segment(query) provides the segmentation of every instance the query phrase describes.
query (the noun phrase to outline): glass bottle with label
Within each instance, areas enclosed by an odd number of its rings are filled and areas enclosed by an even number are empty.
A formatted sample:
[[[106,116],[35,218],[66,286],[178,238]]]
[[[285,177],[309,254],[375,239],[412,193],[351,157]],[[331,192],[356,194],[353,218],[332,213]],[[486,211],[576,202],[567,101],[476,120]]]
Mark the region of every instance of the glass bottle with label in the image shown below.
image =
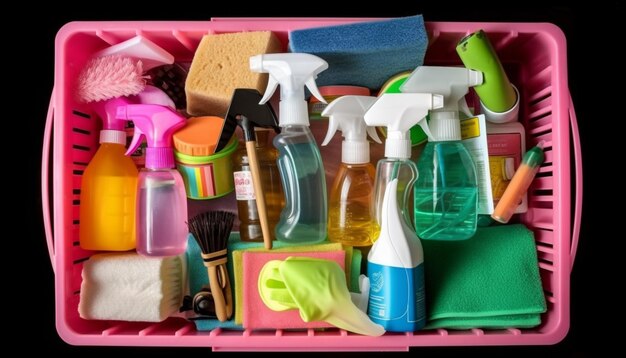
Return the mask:
[[[241,144],[234,158],[234,181],[240,225],[240,236],[242,241],[264,242],[255,199],[256,195],[254,188],[247,155],[245,145]],[[276,160],[278,156],[277,150],[269,145],[269,130],[255,129],[257,155],[266,205],[266,209],[270,228],[271,238],[275,240],[275,227],[279,220],[285,201]]]

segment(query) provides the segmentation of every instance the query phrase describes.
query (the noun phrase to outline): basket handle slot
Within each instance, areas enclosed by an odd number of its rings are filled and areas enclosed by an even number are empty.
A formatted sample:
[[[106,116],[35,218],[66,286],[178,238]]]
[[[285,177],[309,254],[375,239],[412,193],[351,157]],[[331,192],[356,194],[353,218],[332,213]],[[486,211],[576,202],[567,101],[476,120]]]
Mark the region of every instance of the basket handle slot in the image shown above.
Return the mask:
[[[572,142],[574,151],[574,155],[575,169],[574,167],[575,183],[574,214],[572,232],[572,236],[570,254],[570,259],[571,265],[570,269],[573,268],[575,258],[578,246],[581,222],[583,194],[583,180],[582,157],[580,138],[576,115],[572,99],[570,94],[569,103],[569,116],[572,135]]]
[[[54,241],[51,218],[50,197],[49,163],[50,159],[50,152],[54,115],[54,88],[52,92],[47,115],[44,132],[42,155],[41,176],[41,184],[42,204],[44,228],[48,251],[53,271],[55,273],[54,246]]]

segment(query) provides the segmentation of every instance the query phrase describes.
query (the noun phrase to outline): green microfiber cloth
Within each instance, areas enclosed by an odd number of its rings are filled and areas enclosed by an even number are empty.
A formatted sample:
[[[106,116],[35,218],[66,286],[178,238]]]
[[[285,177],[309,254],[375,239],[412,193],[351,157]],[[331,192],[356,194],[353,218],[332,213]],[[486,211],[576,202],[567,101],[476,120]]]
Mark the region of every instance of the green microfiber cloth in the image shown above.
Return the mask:
[[[512,327],[525,328],[540,325],[540,314],[546,311],[546,303],[542,288],[533,233],[524,226],[518,224],[478,228],[475,236],[468,240],[456,241],[444,241],[422,240],[425,262],[425,273],[428,323],[426,328],[448,328],[457,329],[480,328],[491,328],[495,329]]]

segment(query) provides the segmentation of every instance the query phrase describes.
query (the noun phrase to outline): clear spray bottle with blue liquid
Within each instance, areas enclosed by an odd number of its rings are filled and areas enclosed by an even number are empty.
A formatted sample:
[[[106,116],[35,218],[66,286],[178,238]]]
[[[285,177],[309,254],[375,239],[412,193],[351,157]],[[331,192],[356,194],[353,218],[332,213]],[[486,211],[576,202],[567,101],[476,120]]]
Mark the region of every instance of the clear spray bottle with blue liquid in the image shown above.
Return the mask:
[[[417,177],[417,170],[414,162],[410,160],[410,144],[409,129],[416,124],[420,124],[426,133],[429,132],[424,119],[429,109],[439,108],[444,104],[441,95],[421,94],[385,94],[366,112],[365,121],[370,125],[387,125],[387,139],[385,145],[385,159],[379,160],[376,181],[377,199],[382,201],[375,204],[380,224],[380,232],[368,256],[367,271],[370,282],[370,289],[368,314],[372,321],[381,325],[388,331],[401,332],[411,332],[423,328],[426,322],[424,279],[424,258],[422,246],[407,215],[407,202],[410,190]]]
[[[414,191],[414,222],[417,234],[421,239],[444,240],[462,240],[471,238],[475,233],[477,224],[478,192],[476,167],[469,153],[461,141],[461,125],[459,115],[459,109],[467,115],[471,116],[464,97],[472,86],[480,85],[483,80],[482,73],[464,68],[448,67],[419,66],[400,88],[403,93],[437,93],[443,95],[445,106],[430,111],[428,142],[416,164],[420,175],[415,184]]]
[[[308,107],[305,99],[304,86],[321,102],[326,103],[316,85],[315,80],[318,74],[328,68],[328,64],[317,56],[301,53],[260,54],[250,58],[250,67],[253,72],[269,73],[268,86],[260,104],[268,102],[280,83],[279,125],[282,129],[280,134],[274,138],[273,143],[280,153],[277,161],[285,195],[286,204],[275,230],[277,240],[293,243],[311,243],[323,241],[327,235],[327,221],[328,215],[325,173],[320,152],[309,126]]]

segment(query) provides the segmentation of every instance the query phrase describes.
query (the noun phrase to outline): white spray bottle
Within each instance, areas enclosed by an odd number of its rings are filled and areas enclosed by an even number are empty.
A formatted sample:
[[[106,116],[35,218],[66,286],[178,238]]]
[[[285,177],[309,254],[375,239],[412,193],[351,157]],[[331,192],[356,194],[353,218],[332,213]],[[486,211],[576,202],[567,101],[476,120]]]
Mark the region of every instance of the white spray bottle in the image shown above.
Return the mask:
[[[367,135],[380,144],[381,142],[374,127],[368,127],[363,118],[364,114],[375,101],[377,97],[365,96],[342,96],[326,107],[321,116],[329,118],[328,132],[322,145],[327,145],[337,130],[341,131],[344,138],[342,142],[342,162],[338,170],[330,193],[329,206],[328,234],[329,240],[352,246],[370,246],[374,240],[377,230],[377,226],[374,218],[371,214],[371,204],[374,190],[375,168],[370,162],[370,148]]]
[[[378,161],[375,182],[375,194],[372,208],[378,225],[382,224],[381,217],[384,195],[387,185],[394,179],[398,179],[397,187],[399,192],[397,196],[402,214],[409,226],[411,222],[408,210],[408,199],[414,183],[417,178],[418,172],[415,164],[411,159],[411,142],[409,134],[410,128],[417,124],[421,126],[425,133],[429,134],[430,132],[426,124],[425,117],[429,110],[443,107],[443,96],[427,93],[395,93],[393,94],[383,94],[370,108],[364,116],[365,122],[370,126],[387,126],[387,137],[385,143],[385,158]]]
[[[282,129],[280,134],[274,138],[273,143],[279,152],[278,164],[286,200],[286,204],[276,228],[276,239],[293,243],[310,243],[322,241],[327,237],[327,197],[325,173],[319,149],[309,128],[308,110],[304,92],[305,85],[313,95],[326,104],[315,83],[315,79],[319,73],[328,68],[328,64],[317,56],[301,53],[260,54],[250,58],[250,67],[253,72],[269,73],[268,86],[260,104],[267,103],[280,83],[279,125]]]
[[[448,67],[419,66],[401,87],[401,91],[405,93],[431,92],[443,95],[445,104],[443,108],[433,109],[430,113],[430,129],[429,140],[418,160],[417,165],[420,175],[415,184],[414,193],[414,215],[416,232],[421,239],[448,240],[459,240],[468,239],[475,234],[477,223],[478,194],[476,168],[471,156],[461,141],[461,128],[459,116],[459,109],[467,115],[471,116],[464,98],[470,87],[481,84],[483,80],[482,73],[464,68]]]
[[[370,290],[368,314],[372,321],[383,326],[387,331],[402,332],[412,332],[423,328],[426,322],[424,276],[424,261],[423,248],[412,227],[408,225],[402,214],[398,204],[398,179],[393,179],[387,185],[384,196],[381,216],[382,224],[380,234],[368,255],[367,274],[370,281]]]

